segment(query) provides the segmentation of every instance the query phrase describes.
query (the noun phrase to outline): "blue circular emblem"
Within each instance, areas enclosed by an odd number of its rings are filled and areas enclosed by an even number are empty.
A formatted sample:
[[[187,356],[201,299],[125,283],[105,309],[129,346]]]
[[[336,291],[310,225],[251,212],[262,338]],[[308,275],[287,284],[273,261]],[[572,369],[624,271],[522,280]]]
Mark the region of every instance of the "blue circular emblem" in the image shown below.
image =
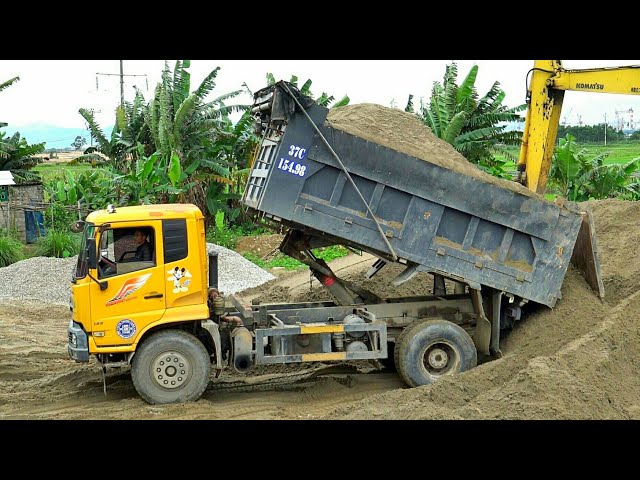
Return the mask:
[[[134,322],[128,319],[124,319],[117,323],[116,329],[117,333],[120,337],[126,339],[131,338],[135,334],[136,330],[136,326],[135,326]]]

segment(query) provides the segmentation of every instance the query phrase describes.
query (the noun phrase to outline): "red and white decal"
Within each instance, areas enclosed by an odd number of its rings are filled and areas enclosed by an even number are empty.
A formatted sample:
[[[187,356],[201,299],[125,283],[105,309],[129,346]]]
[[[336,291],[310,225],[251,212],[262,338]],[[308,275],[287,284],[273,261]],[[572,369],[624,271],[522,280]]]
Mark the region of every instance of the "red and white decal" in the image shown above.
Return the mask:
[[[136,277],[132,278],[126,281],[121,287],[114,297],[110,300],[106,302],[105,306],[109,306],[134,298],[125,298],[128,297],[143,286],[152,274],[146,274]]]

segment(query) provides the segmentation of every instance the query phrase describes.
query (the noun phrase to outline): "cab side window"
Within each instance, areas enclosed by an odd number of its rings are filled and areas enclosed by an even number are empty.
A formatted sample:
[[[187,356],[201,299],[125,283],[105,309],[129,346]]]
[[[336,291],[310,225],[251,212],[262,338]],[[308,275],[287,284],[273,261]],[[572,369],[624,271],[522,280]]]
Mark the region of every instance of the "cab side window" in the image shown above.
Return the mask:
[[[98,264],[98,278],[106,278],[152,267],[156,265],[155,244],[155,237],[153,228],[149,227],[135,228],[115,228],[104,230],[100,238],[100,260]]]

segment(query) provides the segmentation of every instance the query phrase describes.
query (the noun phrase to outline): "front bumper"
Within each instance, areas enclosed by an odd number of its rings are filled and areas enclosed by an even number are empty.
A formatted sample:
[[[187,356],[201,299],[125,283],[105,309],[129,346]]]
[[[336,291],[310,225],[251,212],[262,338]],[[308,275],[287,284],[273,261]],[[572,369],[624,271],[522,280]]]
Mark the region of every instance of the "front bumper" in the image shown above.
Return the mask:
[[[77,362],[89,362],[89,356],[88,337],[86,333],[79,324],[71,320],[68,327],[68,355]]]

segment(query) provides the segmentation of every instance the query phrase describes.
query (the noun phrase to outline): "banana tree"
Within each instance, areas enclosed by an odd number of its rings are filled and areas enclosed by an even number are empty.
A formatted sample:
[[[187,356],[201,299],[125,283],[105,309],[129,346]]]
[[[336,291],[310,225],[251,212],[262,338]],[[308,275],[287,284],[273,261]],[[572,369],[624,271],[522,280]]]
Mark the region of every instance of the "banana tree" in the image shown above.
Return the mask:
[[[144,145],[138,144],[138,157],[131,162],[131,167],[126,174],[114,175],[113,184],[119,196],[118,205],[133,205],[159,203],[171,203],[183,201],[185,193],[193,186],[195,182],[187,182],[187,178],[195,169],[195,165],[183,172],[176,154],[167,162],[167,158],[156,152],[147,158],[143,154]]]
[[[5,158],[9,155],[8,151],[10,147],[4,138],[3,134],[0,138],[0,158]],[[4,90],[16,82],[19,81],[19,77],[14,77],[10,79],[1,83],[0,84],[0,91]],[[0,128],[9,125],[5,122],[0,122]]]
[[[515,162],[515,158],[505,147],[520,144],[522,136],[522,131],[505,131],[506,123],[522,120],[518,112],[526,110],[526,104],[510,108],[503,104],[505,94],[497,80],[485,95],[479,98],[475,84],[478,72],[478,66],[474,65],[461,83],[457,84],[458,69],[456,62],[446,65],[443,82],[434,82],[430,98],[427,103],[421,102],[419,116],[435,135],[449,143],[468,160],[497,176],[508,176],[503,167],[504,163],[495,159],[495,152]],[[412,95],[405,110],[412,111]]]
[[[140,155],[149,156],[155,151],[150,129],[145,117],[145,110],[147,106],[143,94],[136,88],[133,102],[124,102],[124,108],[118,107],[116,111],[116,127],[122,141],[129,146],[128,152],[134,160],[140,157]],[[143,150],[138,149],[138,145],[143,145]]]
[[[113,128],[109,139],[96,120],[93,111],[85,108],[80,108],[79,113],[86,121],[92,136],[96,142],[96,146],[87,148],[83,154],[75,159],[76,162],[84,162],[88,161],[94,164],[103,164],[108,161],[113,168],[119,171],[124,171],[128,168],[127,163],[127,155],[132,147],[132,143],[123,138],[117,126]],[[116,108],[116,118],[123,115],[121,107]]]
[[[230,113],[247,111],[248,105],[227,105],[228,101],[238,96],[243,90],[236,90],[219,96],[211,100],[206,99],[215,87],[215,80],[219,72],[219,66],[210,72],[196,89],[191,93],[190,73],[186,70],[190,67],[190,60],[177,60],[173,73],[166,62],[161,81],[156,87],[154,98],[146,107],[144,113],[155,148],[165,159],[175,181],[172,185],[176,189],[177,183],[188,182],[191,188],[184,195],[184,200],[197,204],[204,212],[207,204],[207,192],[214,194],[216,190],[208,189],[208,184],[221,178],[228,179],[231,171],[231,165],[217,146],[226,134],[226,126]]]
[[[345,94],[338,102],[331,104],[335,101],[335,97],[324,92],[317,98],[314,99],[319,105],[332,108],[335,108],[346,105],[350,102],[350,98]],[[314,96],[311,91],[312,80],[308,79],[300,88],[297,83],[299,79],[295,74],[290,77],[289,83],[300,89],[300,94],[314,98]],[[276,79],[272,73],[267,73],[266,77],[268,86],[276,83]]]
[[[0,155],[0,170],[10,170],[17,182],[32,181],[37,181],[40,179],[39,175],[31,170],[33,167],[42,162],[42,158],[38,157],[37,155],[44,152],[46,143],[28,144],[25,138],[22,138],[19,131],[9,137],[5,138],[5,132],[0,132],[0,147],[2,150],[2,155]]]
[[[635,173],[640,165],[640,157],[631,160],[623,164],[606,164],[605,161],[610,152],[603,152],[588,160],[586,149],[579,149],[572,134],[567,134],[565,138],[559,140],[559,144],[554,153],[549,177],[554,192],[573,201],[585,201],[591,199],[602,199],[620,196],[635,196],[637,189],[633,181]]]

